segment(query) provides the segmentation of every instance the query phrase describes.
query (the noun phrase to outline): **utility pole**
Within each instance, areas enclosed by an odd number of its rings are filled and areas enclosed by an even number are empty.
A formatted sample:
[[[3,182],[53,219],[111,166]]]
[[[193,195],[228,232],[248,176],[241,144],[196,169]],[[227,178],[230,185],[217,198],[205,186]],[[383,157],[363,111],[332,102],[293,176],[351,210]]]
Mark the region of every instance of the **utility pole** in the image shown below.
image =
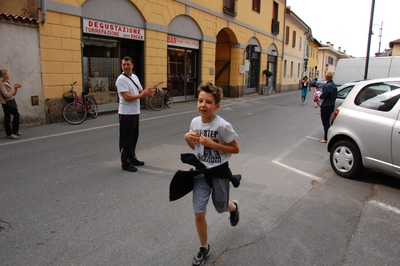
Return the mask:
[[[374,12],[375,0],[372,0],[371,12],[370,17],[370,21],[368,37],[367,51],[366,55],[365,68],[364,75],[364,79],[365,81],[368,77],[369,58],[369,57],[371,42],[371,38],[372,32],[373,20]]]
[[[379,37],[378,35],[379,39],[379,43],[378,54],[380,55],[381,42],[383,27],[383,21],[381,21],[381,25],[379,29]]]

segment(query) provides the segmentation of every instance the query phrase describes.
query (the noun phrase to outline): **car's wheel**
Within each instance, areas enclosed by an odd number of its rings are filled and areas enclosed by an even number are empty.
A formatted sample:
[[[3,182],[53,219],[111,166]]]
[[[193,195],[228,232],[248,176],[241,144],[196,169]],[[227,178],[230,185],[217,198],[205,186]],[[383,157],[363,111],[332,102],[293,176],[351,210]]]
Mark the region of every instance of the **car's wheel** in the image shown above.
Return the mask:
[[[363,167],[360,153],[355,143],[351,141],[346,140],[342,140],[334,144],[331,150],[330,155],[330,163],[332,168],[336,174],[344,178],[353,179],[357,178],[359,174],[363,171]]]

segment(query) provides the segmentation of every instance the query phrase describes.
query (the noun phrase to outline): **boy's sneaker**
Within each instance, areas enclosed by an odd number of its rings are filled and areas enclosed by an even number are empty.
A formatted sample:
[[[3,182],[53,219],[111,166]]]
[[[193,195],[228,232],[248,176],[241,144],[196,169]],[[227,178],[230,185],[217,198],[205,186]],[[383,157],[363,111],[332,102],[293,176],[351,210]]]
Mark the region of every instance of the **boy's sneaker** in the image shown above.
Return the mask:
[[[199,253],[193,258],[192,263],[193,266],[199,266],[203,265],[206,259],[210,254],[210,246],[208,243],[208,248],[200,247]]]
[[[238,224],[239,220],[239,210],[238,203],[235,199],[233,202],[232,200],[232,205],[233,203],[236,207],[235,211],[231,212],[230,213],[230,222],[231,226],[236,226]]]

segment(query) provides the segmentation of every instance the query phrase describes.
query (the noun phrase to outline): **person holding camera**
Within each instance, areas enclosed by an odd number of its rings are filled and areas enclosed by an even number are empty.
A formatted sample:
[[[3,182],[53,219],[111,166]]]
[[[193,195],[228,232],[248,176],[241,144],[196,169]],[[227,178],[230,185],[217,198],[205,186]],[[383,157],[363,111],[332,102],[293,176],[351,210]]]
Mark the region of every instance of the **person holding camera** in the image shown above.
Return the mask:
[[[1,78],[0,87],[0,93],[2,97],[0,97],[0,102],[2,106],[4,114],[4,128],[8,139],[18,139],[21,134],[19,131],[20,114],[19,114],[17,105],[14,97],[15,97],[18,89],[23,86],[19,83],[15,83],[13,87],[9,82],[10,76],[8,70],[0,70],[0,80]],[[11,126],[11,115],[13,116],[12,127]]]

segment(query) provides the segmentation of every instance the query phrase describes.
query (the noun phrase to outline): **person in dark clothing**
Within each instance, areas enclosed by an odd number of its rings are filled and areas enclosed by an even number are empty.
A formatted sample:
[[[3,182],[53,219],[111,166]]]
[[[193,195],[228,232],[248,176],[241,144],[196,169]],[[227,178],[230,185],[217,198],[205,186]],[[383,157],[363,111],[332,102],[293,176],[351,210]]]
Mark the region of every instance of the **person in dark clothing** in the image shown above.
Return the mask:
[[[137,170],[136,166],[143,166],[144,162],[138,160],[135,152],[139,134],[140,98],[148,97],[153,95],[154,91],[150,88],[143,89],[143,88],[137,76],[132,71],[134,66],[132,57],[124,57],[122,60],[121,65],[123,72],[117,79],[116,84],[119,97],[119,108],[118,112],[119,116],[119,146],[122,169],[131,172],[136,172]]]
[[[323,101],[320,107],[321,111],[321,119],[324,130],[324,137],[318,141],[321,143],[326,143],[327,141],[327,133],[330,126],[330,118],[333,112],[334,112],[336,97],[337,99],[337,88],[336,84],[332,81],[333,75],[330,71],[325,76],[326,82],[323,87],[322,92],[319,98],[323,100]]]

